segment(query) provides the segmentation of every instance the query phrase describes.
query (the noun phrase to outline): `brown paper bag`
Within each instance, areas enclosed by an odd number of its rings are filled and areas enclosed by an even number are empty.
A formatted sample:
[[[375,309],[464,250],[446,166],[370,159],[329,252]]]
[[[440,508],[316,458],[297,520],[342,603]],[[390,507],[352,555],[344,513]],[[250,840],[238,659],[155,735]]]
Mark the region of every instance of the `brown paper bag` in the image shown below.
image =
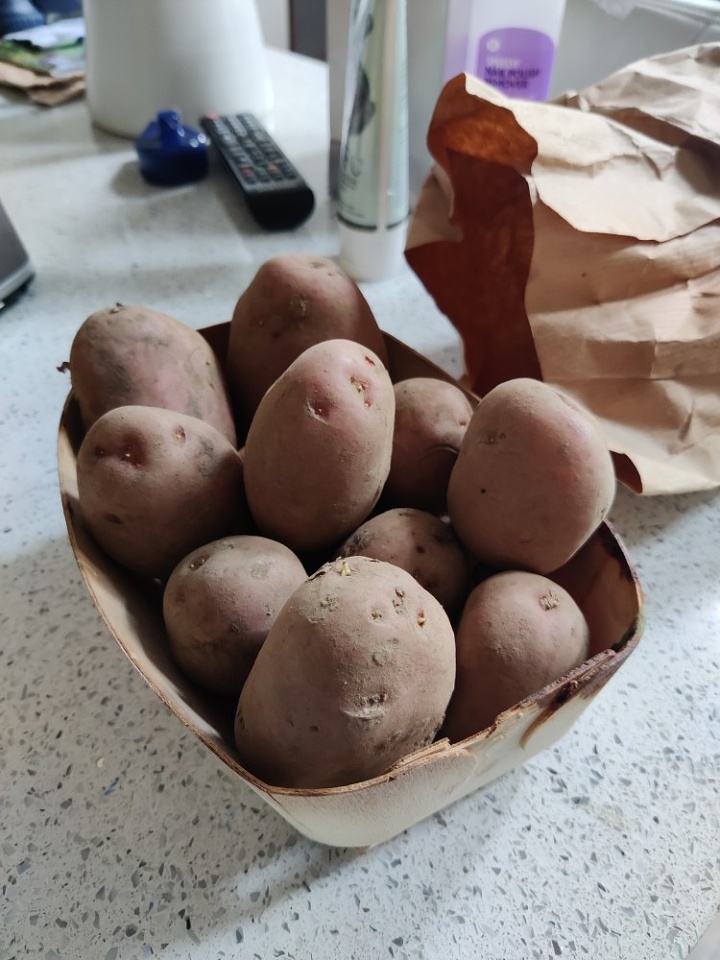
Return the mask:
[[[450,81],[441,93],[429,128],[428,147],[437,164],[425,184],[414,213],[406,253],[408,262],[462,336],[469,381],[480,395],[511,376],[539,377],[580,401],[598,418],[614,455],[619,478],[638,492],[651,494],[707,489],[720,485],[720,44],[709,44],[641,61],[587,90],[550,104],[510,100],[475,78],[464,74]]]

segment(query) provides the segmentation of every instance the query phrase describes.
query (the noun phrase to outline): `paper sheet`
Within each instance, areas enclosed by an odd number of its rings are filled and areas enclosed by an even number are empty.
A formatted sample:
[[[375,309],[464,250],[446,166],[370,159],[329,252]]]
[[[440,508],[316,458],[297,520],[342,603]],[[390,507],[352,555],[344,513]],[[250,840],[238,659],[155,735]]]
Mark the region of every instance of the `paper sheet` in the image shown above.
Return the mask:
[[[26,68],[0,61],[0,85],[8,86],[23,92],[33,101],[44,106],[54,106],[68,101],[84,94],[85,90],[85,76],[84,72],[55,77],[45,74],[40,74]]]

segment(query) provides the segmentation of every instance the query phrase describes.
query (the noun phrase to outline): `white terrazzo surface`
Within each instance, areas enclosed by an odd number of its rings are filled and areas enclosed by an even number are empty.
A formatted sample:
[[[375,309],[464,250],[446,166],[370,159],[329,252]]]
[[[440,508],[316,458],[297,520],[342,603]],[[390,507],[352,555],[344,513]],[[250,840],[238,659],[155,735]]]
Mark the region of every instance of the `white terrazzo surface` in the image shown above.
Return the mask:
[[[324,847],[301,837],[203,749],[158,699],[122,655],[86,594],[67,539],[57,487],[55,451],[57,424],[69,380],[55,369],[67,357],[73,334],[87,314],[116,300],[146,303],[199,327],[228,318],[237,297],[264,258],[296,248],[334,256],[338,247],[325,191],[325,73],[318,63],[274,53],[277,101],[276,133],[319,194],[319,209],[309,224],[294,235],[260,234],[252,225],[224,175],[173,192],[146,187],[138,178],[131,144],[91,128],[83,101],[46,111],[7,91],[0,94],[0,195],[33,258],[38,275],[27,295],[0,314],[0,597],[0,959],[75,960],[274,958],[366,960],[377,958],[524,960],[577,957],[659,960],[685,957],[720,903],[720,492],[643,500],[621,490],[612,516],[636,563],[647,594],[647,628],[638,649],[565,738],[527,765],[379,847],[364,853]],[[398,280],[364,288],[382,326],[458,374],[461,361],[455,334],[409,271]]]

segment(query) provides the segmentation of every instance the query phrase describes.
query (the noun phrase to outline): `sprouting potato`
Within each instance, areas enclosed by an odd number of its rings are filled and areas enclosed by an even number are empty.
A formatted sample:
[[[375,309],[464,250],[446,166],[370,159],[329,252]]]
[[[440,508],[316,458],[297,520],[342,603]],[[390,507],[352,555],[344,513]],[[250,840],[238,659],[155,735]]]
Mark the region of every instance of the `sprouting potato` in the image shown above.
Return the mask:
[[[128,569],[149,578],[165,579],[179,561],[194,548],[223,536],[244,532],[250,527],[243,489],[243,471],[241,457],[230,441],[205,421],[163,408],[137,405],[114,408],[95,421],[84,437],[77,456],[78,492],[83,517],[96,542],[115,560]]]
[[[185,673],[200,685],[216,693],[237,698],[257,655],[282,605],[306,578],[305,569],[297,556],[282,544],[264,537],[246,534],[221,539],[197,548],[182,560],[170,575],[163,592],[163,614],[172,652]]]
[[[501,569],[524,569],[546,575],[567,562],[597,529],[610,510],[616,487],[612,458],[596,420],[580,406],[543,382],[524,377],[498,385],[481,400],[467,429],[448,485],[448,511],[456,532],[468,549],[482,562]]]
[[[452,619],[459,611],[470,589],[470,581],[468,556],[450,525],[439,517],[426,511],[409,508],[395,508],[370,517],[348,538],[337,553],[336,557],[365,556],[395,564],[408,572],[443,605]]]
[[[455,741],[474,735],[493,723],[498,715],[562,676],[589,656],[589,630],[583,614],[570,594],[547,577],[523,571],[506,571],[491,576],[474,588],[465,605],[456,636],[457,658],[456,685],[441,734]]]
[[[443,380],[427,377],[416,377],[403,380],[395,384],[396,409],[391,466],[382,499],[389,505],[416,508],[439,514],[446,512],[447,490],[449,478],[456,461],[461,443],[473,412],[473,406],[466,395],[458,386]]]
[[[235,721],[235,736],[241,762],[251,773],[272,784],[296,787],[328,787],[356,782],[380,775],[404,756],[431,743],[441,723],[455,682],[454,633],[443,607],[405,571],[393,565],[363,557],[351,557],[326,564],[295,591],[280,612],[261,649],[241,693]]]
[[[342,338],[359,342],[373,351],[387,366],[387,356],[383,336],[369,305],[357,284],[339,265],[328,258],[302,252],[275,256],[264,262],[237,301],[231,323],[226,369],[240,427],[246,430],[263,395],[272,384],[306,348],[325,340]]]
[[[68,364],[73,391],[86,429],[102,414],[115,407],[133,405],[162,407],[204,420],[212,425],[232,443],[236,444],[236,433],[231,405],[221,364],[202,334],[173,317],[144,306],[116,304],[112,307],[96,311],[83,322],[73,340]]]
[[[261,533],[286,544],[296,552],[319,550],[336,545],[366,519],[378,500],[390,468],[395,397],[389,374],[376,354],[356,342],[341,339],[325,341],[306,349],[266,392],[253,419],[244,448],[245,484],[250,511]]]

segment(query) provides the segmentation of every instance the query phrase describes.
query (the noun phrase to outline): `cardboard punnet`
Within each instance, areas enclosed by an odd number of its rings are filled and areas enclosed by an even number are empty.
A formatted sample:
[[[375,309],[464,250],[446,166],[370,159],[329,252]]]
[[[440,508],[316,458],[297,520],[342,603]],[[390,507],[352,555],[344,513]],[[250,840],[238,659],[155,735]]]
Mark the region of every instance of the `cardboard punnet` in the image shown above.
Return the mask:
[[[160,585],[143,582],[122,569],[98,548],[83,522],[77,491],[76,456],[83,434],[77,405],[70,393],[63,410],[58,435],[59,484],[70,542],[85,584],[112,636],[144,679],[167,706],[230,771],[303,834],[316,841],[335,846],[364,848],[383,842],[522,763],[563,736],[635,648],[643,630],[642,590],[622,543],[608,524],[603,524],[583,548],[555,577],[577,599],[591,630],[591,655],[585,663],[499,716],[491,727],[455,745],[444,739],[403,759],[381,776],[359,783],[327,789],[284,789],[263,782],[242,767],[233,740],[234,708],[201,690],[182,674],[170,655],[162,614]],[[446,373],[400,342],[385,334],[393,381],[412,376],[431,376],[454,382]],[[227,343],[228,323],[202,331],[222,358]]]

